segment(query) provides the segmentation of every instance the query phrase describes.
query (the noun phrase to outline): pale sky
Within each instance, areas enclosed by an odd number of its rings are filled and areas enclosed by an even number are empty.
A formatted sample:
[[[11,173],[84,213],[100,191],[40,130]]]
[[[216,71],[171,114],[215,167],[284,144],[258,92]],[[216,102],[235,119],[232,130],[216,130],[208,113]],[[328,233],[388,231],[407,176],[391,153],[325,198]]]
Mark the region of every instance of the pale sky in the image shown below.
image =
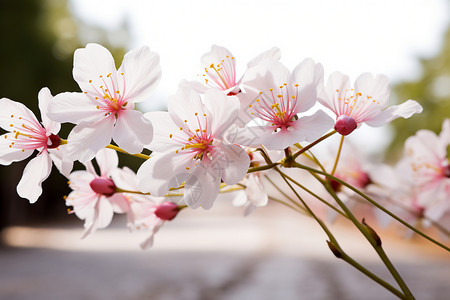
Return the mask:
[[[71,0],[75,14],[85,22],[114,29],[126,21],[131,31],[130,49],[146,44],[160,55],[163,74],[162,80],[145,110],[159,109],[167,97],[175,93],[179,82],[182,78],[195,79],[200,70],[200,56],[209,51],[212,44],[220,45],[229,49],[237,59],[239,77],[242,73],[248,61],[260,53],[275,46],[281,49],[282,56],[281,61],[292,69],[307,56],[324,65],[326,79],[335,69],[347,74],[354,80],[362,72],[385,73],[393,82],[415,78],[419,73],[418,57],[432,56],[438,50],[450,16],[450,6],[447,0],[347,0],[343,1],[331,0],[306,1],[230,0],[224,1],[202,0],[159,1],[147,0]],[[374,134],[383,136],[388,134],[387,129],[375,129]],[[377,142],[376,147],[384,142]]]

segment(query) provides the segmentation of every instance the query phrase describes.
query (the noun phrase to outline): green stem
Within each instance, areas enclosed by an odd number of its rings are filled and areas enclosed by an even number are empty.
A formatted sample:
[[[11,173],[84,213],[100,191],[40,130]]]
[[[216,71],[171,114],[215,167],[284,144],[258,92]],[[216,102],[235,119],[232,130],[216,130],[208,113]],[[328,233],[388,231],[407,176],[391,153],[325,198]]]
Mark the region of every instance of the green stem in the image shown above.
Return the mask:
[[[373,280],[390,291],[398,297],[402,299],[405,299],[404,295],[394,287],[374,274],[364,267],[355,261],[342,250],[334,236],[322,220],[318,218],[303,199],[297,192],[289,182],[286,177],[287,175],[280,170],[276,166],[274,169],[278,172],[286,183],[295,194],[305,207],[308,213],[314,218],[324,231],[327,235],[331,242],[338,252],[332,251],[337,257],[342,259]]]
[[[262,166],[250,168],[248,169],[247,173],[251,173],[265,170],[270,169],[278,165],[278,163],[273,163],[271,164],[270,164]]]
[[[344,181],[334,176],[316,169],[297,163],[296,167],[325,176],[328,178],[333,180],[345,186],[353,191],[365,199],[373,205],[399,222],[406,227],[438,246],[450,252],[450,248],[446,246],[422,232],[418,229],[412,226],[388,210],[366,195],[360,191],[356,188]]]
[[[112,149],[118,152],[119,152],[132,156],[144,159],[146,160],[150,158],[150,156],[143,154],[140,153],[134,154],[129,153],[122,149],[117,146],[111,144],[105,147],[111,149]]]
[[[294,154],[292,155],[293,159],[295,159],[301,154],[305,152],[317,144],[331,136],[336,133],[336,130],[334,130],[321,137],[315,141],[304,147],[298,151]]]
[[[344,135],[341,136],[341,137],[339,146],[335,161],[332,169],[331,174],[332,176],[335,173],[340,156],[341,153],[344,140]]]

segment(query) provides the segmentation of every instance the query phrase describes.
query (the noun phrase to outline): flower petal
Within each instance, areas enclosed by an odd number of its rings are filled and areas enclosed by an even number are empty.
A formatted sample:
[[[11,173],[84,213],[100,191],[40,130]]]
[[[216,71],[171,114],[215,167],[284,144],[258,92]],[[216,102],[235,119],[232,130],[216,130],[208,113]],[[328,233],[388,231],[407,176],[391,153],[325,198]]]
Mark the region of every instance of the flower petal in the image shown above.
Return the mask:
[[[209,111],[210,115],[211,124],[209,124],[210,132],[213,137],[218,137],[222,136],[225,132],[231,125],[236,119],[239,113],[240,108],[240,104],[238,98],[234,96],[225,96],[223,93],[216,89],[210,89],[205,92],[205,102],[204,107]]]
[[[59,147],[52,149],[48,149],[48,151],[53,162],[53,163],[57,168],[61,174],[68,178],[73,167],[73,161],[68,158],[67,151],[67,145],[60,145]]]
[[[248,62],[247,67],[250,68],[255,66],[261,62],[265,60],[272,60],[279,61],[281,57],[281,53],[279,48],[275,47],[272,48],[262,53]]]
[[[170,114],[167,112],[149,112],[145,114],[144,113],[144,117],[152,122],[153,128],[153,139],[151,143],[148,148],[154,151],[159,152],[174,151],[182,147],[181,143],[177,143],[175,139],[171,138],[180,132],[179,127],[175,124],[171,118]]]
[[[56,95],[50,103],[48,107],[47,117],[58,122],[69,122],[75,124],[77,124],[83,121],[88,122],[92,122],[104,117],[104,113],[96,108],[96,103],[83,93],[71,93],[67,92]]]
[[[144,46],[129,52],[125,55],[121,66],[118,72],[120,73],[124,73],[124,77],[126,82],[126,97],[129,101],[138,102],[144,100],[146,100],[149,95],[155,88],[161,77],[161,68],[159,63],[160,59],[158,54],[152,51],[147,47]]]
[[[107,49],[100,45],[92,43],[89,43],[85,48],[77,49],[74,54],[74,60],[73,77],[80,87],[82,91],[93,95],[98,93],[95,87],[99,87],[104,85],[102,76],[106,77],[110,73],[112,78],[111,78],[117,87],[117,73],[114,60],[111,54]]]
[[[242,180],[242,179],[247,172],[250,164],[250,158],[246,151],[237,145],[220,143],[216,146],[218,151],[215,153],[211,164],[217,165],[221,168],[222,172],[222,179],[226,184],[231,185],[235,184]]]
[[[11,141],[9,141],[6,137],[9,135],[13,135],[13,133],[7,133],[5,134],[0,136],[0,164],[3,165],[10,165],[12,162],[19,161],[23,160],[30,156],[34,151],[35,150],[28,150],[22,151],[22,149],[11,147]]]
[[[138,179],[138,186],[142,192],[149,192],[154,196],[162,196],[166,194],[171,187],[179,187],[189,174],[186,168],[192,166],[192,155],[178,154],[173,151],[155,155],[142,164],[137,173]]]
[[[191,208],[195,209],[201,206],[205,209],[210,209],[218,195],[219,191],[220,183],[220,179],[221,175],[219,171],[207,167],[202,163],[201,163],[194,167],[185,182],[184,200],[187,205]]]
[[[32,203],[36,202],[39,197],[42,193],[42,189],[41,185],[44,180],[47,179],[51,171],[52,163],[48,152],[44,151],[28,162],[25,168],[21,179],[17,187],[17,191],[20,197],[28,199]]]
[[[324,71],[322,65],[319,63],[315,63],[311,58],[306,58],[294,69],[292,73],[293,83],[299,84],[298,99],[296,113],[300,112],[304,112],[312,107],[316,103],[318,91],[322,90]]]
[[[47,88],[42,88],[39,93],[38,96],[39,103],[39,107],[41,115],[42,123],[47,131],[48,132],[52,132],[50,133],[57,134],[58,133],[61,127],[60,123],[49,119],[47,115],[48,107],[53,98],[49,89]]]
[[[403,103],[398,105],[388,107],[388,108],[382,111],[378,114],[365,122],[367,125],[376,127],[381,126],[391,121],[400,117],[405,118],[405,119],[410,117],[414,114],[422,112],[423,108],[419,103],[413,100],[408,100]]]
[[[39,124],[33,112],[27,108],[24,104],[11,100],[7,98],[2,98],[0,101],[0,127],[8,131],[12,130],[10,124],[15,124],[15,127],[20,127],[24,122],[18,117],[27,118],[35,123]]]
[[[390,94],[390,83],[388,78],[384,75],[378,74],[374,77],[371,73],[363,73],[356,79],[355,84],[355,91],[359,92],[365,95],[369,95],[382,105],[383,108],[388,105],[389,98]]]
[[[95,157],[96,160],[100,170],[100,176],[105,177],[109,177],[109,176],[113,169],[117,168],[119,160],[118,161],[118,156],[115,150],[104,148],[106,149],[100,149],[97,153]]]
[[[143,149],[144,145],[148,145],[152,141],[153,135],[153,128],[151,122],[143,116],[141,112],[134,110],[125,110],[120,113],[113,130],[112,135],[115,142],[124,150],[130,153],[140,153]]]
[[[86,123],[81,123],[74,127],[69,135],[67,148],[69,157],[74,160],[78,159],[79,161],[84,162],[91,160],[99,150],[105,147],[110,143],[111,139],[114,122],[114,117],[107,117],[100,121],[92,124]]]
[[[318,101],[323,105],[332,111],[337,115],[341,115],[338,101],[335,103],[339,97],[335,97],[335,93],[344,92],[349,89],[351,85],[349,77],[339,72],[333,72],[329,77],[325,87],[319,94],[319,98]]]

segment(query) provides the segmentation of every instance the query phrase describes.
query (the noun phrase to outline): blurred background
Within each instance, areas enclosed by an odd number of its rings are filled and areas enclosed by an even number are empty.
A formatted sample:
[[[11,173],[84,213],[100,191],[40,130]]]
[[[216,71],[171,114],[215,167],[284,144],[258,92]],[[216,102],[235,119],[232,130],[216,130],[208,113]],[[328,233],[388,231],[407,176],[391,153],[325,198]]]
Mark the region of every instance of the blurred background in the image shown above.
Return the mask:
[[[160,54],[163,77],[155,92],[140,109],[144,111],[165,109],[167,97],[175,93],[180,79],[195,79],[200,70],[200,58],[214,43],[227,47],[237,59],[239,74],[243,74],[247,61],[275,45],[281,49],[283,63],[292,69],[306,56],[324,64],[326,79],[335,69],[347,74],[354,80],[362,72],[384,73],[392,80],[392,103],[415,99],[424,107],[424,112],[407,120],[400,119],[383,128],[364,128],[352,137],[355,143],[365,145],[364,150],[393,163],[401,154],[404,140],[421,128],[439,132],[444,119],[450,116],[450,4],[448,0],[346,1],[323,0],[319,1],[230,1],[72,0],[0,0],[0,60],[3,71],[0,75],[0,96],[23,102],[37,114],[37,94],[43,86],[49,87],[53,94],[80,90],[72,77],[73,51],[91,42],[102,44],[112,52],[119,67],[123,55],[131,49],[145,44]],[[325,237],[317,230],[318,241],[312,240],[315,224],[289,217],[277,223],[269,218],[284,211],[276,207],[263,209],[245,220],[240,209],[231,209],[229,203],[219,203],[212,212],[193,211],[186,214],[186,218],[161,230],[156,239],[155,249],[144,253],[138,249],[139,238],[129,237],[122,222],[86,240],[80,241],[82,223],[73,215],[67,216],[63,196],[68,194],[67,180],[55,171],[43,184],[44,193],[34,205],[17,196],[15,189],[27,161],[0,167],[0,228],[7,247],[0,252],[0,299],[294,299],[309,286],[307,299],[385,299],[393,299],[358,273],[333,260],[322,243]],[[439,299],[443,292],[449,292],[449,257],[416,241],[410,259],[405,259],[395,247],[406,248],[392,237],[392,250],[422,299]],[[121,155],[121,161],[135,169],[138,162]],[[358,254],[376,269],[380,267],[362,252]],[[437,260],[422,259],[424,251]],[[66,125],[61,136],[66,137],[71,127]],[[326,272],[335,275],[314,281]],[[346,281],[361,281],[361,286],[350,284]],[[349,238],[349,244],[359,247],[356,241]],[[420,264],[410,264],[420,256]],[[39,276],[48,274],[48,282]],[[21,288],[25,285],[29,287],[30,293]],[[287,234],[294,227],[294,236]],[[279,288],[270,290],[270,283]],[[254,296],[258,288],[262,295]]]

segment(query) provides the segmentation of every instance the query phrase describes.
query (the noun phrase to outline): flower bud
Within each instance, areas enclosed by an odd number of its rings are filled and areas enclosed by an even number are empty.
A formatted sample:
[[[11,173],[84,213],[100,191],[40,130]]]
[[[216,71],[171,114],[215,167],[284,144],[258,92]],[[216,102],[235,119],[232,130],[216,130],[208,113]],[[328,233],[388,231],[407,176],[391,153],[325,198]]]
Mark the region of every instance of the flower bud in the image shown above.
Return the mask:
[[[47,148],[50,149],[56,148],[60,146],[61,142],[61,138],[58,135],[52,134],[48,137],[47,146]]]
[[[382,243],[380,238],[378,234],[377,234],[373,228],[372,228],[366,223],[364,217],[362,220],[362,224],[366,227],[369,233],[373,238],[377,246],[381,247]]]
[[[108,197],[112,196],[116,191],[116,186],[111,178],[99,177],[96,178],[90,182],[90,186],[93,191],[98,194]]]
[[[327,240],[328,241],[326,241],[330,249],[334,255],[338,258],[342,258],[342,254],[340,250],[331,242]]]
[[[155,211],[154,214],[159,218],[163,220],[170,220],[174,219],[180,210],[180,209],[177,204],[169,201],[166,201],[158,206]]]
[[[340,115],[337,119],[334,127],[337,132],[344,136],[349,134],[354,131],[357,127],[357,124],[355,120],[351,117],[344,115]]]
[[[448,178],[450,178],[450,164],[446,166],[445,165],[443,172],[444,176]]]

